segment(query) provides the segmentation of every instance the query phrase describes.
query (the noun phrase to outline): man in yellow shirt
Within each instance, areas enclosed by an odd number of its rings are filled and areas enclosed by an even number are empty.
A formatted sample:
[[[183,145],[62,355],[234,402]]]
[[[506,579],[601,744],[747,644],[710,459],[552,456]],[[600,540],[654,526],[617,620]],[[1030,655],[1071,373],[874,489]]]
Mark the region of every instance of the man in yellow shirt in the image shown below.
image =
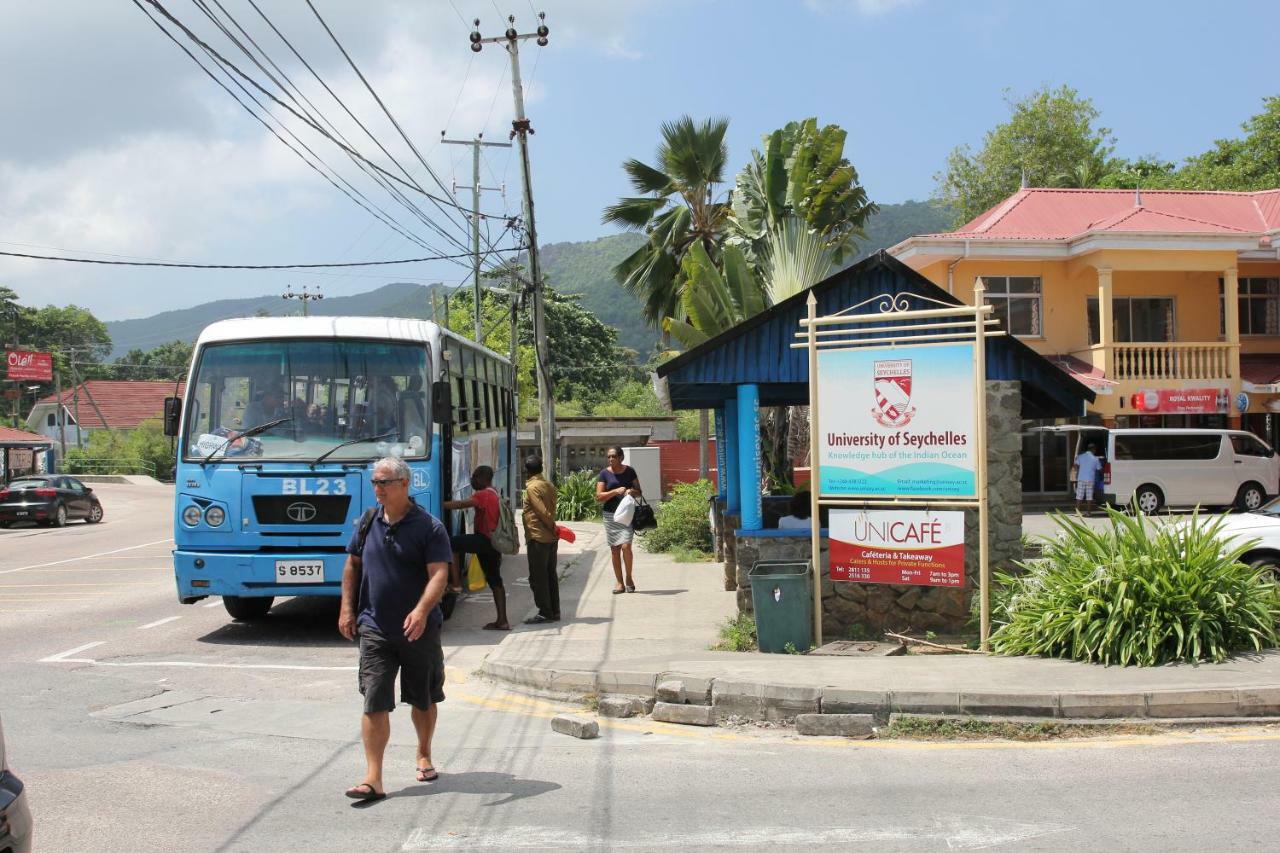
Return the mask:
[[[556,530],[556,506],[558,494],[555,486],[542,476],[543,468],[542,460],[535,455],[525,459],[526,482],[522,517],[525,533],[530,585],[538,611],[536,615],[524,620],[526,624],[540,624],[559,621],[561,617],[557,567],[558,536]]]

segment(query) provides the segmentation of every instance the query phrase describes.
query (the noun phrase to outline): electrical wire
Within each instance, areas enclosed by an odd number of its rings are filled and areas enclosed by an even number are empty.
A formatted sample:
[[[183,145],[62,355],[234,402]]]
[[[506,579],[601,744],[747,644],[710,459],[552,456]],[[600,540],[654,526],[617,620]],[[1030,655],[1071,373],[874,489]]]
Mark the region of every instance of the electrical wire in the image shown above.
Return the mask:
[[[415,263],[473,257],[471,252],[447,255],[440,254],[422,257],[390,260],[320,263],[275,264],[269,265],[229,264],[207,264],[168,262],[110,260],[43,255],[5,251],[0,251],[0,256],[40,260],[112,266],[149,267],[193,269],[224,269],[259,270],[311,269],[368,267]],[[503,249],[492,249],[489,254],[518,251],[518,247]]]
[[[170,32],[141,4],[140,0],[133,0],[134,3],[162,33],[172,41],[208,76],[278,140],[297,155],[304,163],[355,203],[399,233],[403,236],[430,251],[438,251],[419,238],[406,231],[392,220],[384,213],[379,213],[358,199],[350,192],[342,187],[287,141],[270,125],[224,83],[219,79],[184,45]],[[205,50],[216,55],[214,51],[191,33],[191,38]],[[236,80],[232,79],[261,110],[263,106],[255,99]],[[309,148],[298,139],[300,145],[307,149],[319,162],[324,162]],[[191,32],[165,12],[169,19],[174,21],[178,27],[186,32]],[[144,0],[150,5],[159,6],[156,0]],[[297,139],[295,135],[285,127],[286,132]],[[363,196],[353,187],[355,194]]]
[[[237,48],[247,57],[288,97],[305,113],[313,114],[354,151],[354,147],[350,142],[301,91],[253,38],[222,5],[218,0],[212,0],[227,19],[246,39],[286,83],[276,79],[241,41],[222,24],[202,0],[192,0]],[[347,153],[353,163],[387,191],[397,202],[426,226],[448,238],[429,217],[394,185],[353,155]],[[258,10],[268,24],[280,36],[278,29]]]

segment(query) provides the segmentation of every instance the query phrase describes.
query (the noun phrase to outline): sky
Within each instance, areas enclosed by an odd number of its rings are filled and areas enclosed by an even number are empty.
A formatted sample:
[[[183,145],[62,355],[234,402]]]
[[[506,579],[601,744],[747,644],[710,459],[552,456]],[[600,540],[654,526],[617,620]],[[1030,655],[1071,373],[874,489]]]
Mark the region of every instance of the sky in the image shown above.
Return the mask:
[[[764,133],[811,115],[848,130],[846,152],[873,200],[884,203],[929,198],[948,152],[959,145],[980,146],[984,133],[1008,117],[1007,98],[1066,83],[1094,101],[1122,156],[1156,155],[1177,163],[1238,130],[1277,89],[1271,2],[1078,2],[1066,4],[979,0],[310,0],[442,184],[437,186],[327,35],[305,0],[159,0],[164,8],[233,64],[284,98],[203,12],[239,24],[356,151],[399,177],[403,175],[269,27],[273,25],[421,188],[470,207],[471,152],[440,137],[506,142],[514,112],[509,59],[500,44],[468,49],[474,17],[485,37],[502,33],[509,13],[522,34],[536,28],[535,10],[545,11],[549,45],[521,44],[539,242],[590,240],[617,230],[600,222],[601,209],[631,191],[620,166],[629,157],[652,163],[662,123],[682,116],[729,118],[730,183]],[[405,189],[422,214],[411,212],[354,166],[343,151],[272,104],[270,110],[330,169],[359,189],[406,237],[348,198],[278,140],[180,50],[133,1],[0,2],[0,251],[213,264],[275,264],[372,261],[468,251],[468,227],[458,211]],[[307,290],[348,297],[394,281],[458,283],[470,275],[467,260],[328,271],[194,271],[82,265],[0,257],[0,280],[29,305],[80,305],[104,320],[130,319],[219,299]],[[485,150],[481,183],[482,207],[495,239],[521,201],[519,157],[510,149]],[[214,62],[176,33],[212,69]]]

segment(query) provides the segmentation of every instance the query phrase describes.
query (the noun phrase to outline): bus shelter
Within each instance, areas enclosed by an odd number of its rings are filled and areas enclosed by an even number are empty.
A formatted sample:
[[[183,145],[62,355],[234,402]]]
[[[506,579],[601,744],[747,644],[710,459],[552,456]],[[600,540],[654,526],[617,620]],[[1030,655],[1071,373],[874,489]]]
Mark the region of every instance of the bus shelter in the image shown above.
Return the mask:
[[[965,303],[882,251],[659,366],[657,373],[674,409],[711,409],[715,415],[720,490],[712,510],[718,556],[724,559],[726,589],[736,591],[740,611],[752,609],[747,572],[759,560],[812,560],[810,530],[777,530],[777,517],[786,514],[790,498],[762,496],[760,429],[761,407],[806,406],[810,400],[808,356],[803,349],[792,349],[812,292],[819,314],[834,314],[861,305],[858,312],[873,313],[880,298],[914,295],[957,306]],[[988,494],[991,509],[990,562],[996,569],[1022,557],[1021,429],[1023,420],[1080,417],[1095,393],[1011,335],[985,340]],[[832,581],[826,566],[825,512],[821,517],[821,608],[822,640],[846,639],[860,631],[899,630],[961,631],[968,619],[978,571],[976,512],[966,511],[966,583],[961,589]],[[865,396],[868,409],[875,405],[874,388],[849,387],[848,394]]]
[[[39,473],[45,470],[41,457],[52,451],[53,441],[45,436],[9,427],[0,427],[0,452],[3,456],[3,482],[7,483],[16,477],[34,473]]]

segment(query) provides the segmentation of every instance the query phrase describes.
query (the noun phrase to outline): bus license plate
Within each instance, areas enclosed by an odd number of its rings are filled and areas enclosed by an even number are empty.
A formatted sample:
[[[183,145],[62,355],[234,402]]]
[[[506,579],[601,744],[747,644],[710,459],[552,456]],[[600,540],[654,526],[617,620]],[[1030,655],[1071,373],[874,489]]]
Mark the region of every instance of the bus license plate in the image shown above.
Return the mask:
[[[324,563],[320,561],[279,561],[275,562],[276,574],[276,582],[289,584],[308,583],[322,583],[324,579]]]

